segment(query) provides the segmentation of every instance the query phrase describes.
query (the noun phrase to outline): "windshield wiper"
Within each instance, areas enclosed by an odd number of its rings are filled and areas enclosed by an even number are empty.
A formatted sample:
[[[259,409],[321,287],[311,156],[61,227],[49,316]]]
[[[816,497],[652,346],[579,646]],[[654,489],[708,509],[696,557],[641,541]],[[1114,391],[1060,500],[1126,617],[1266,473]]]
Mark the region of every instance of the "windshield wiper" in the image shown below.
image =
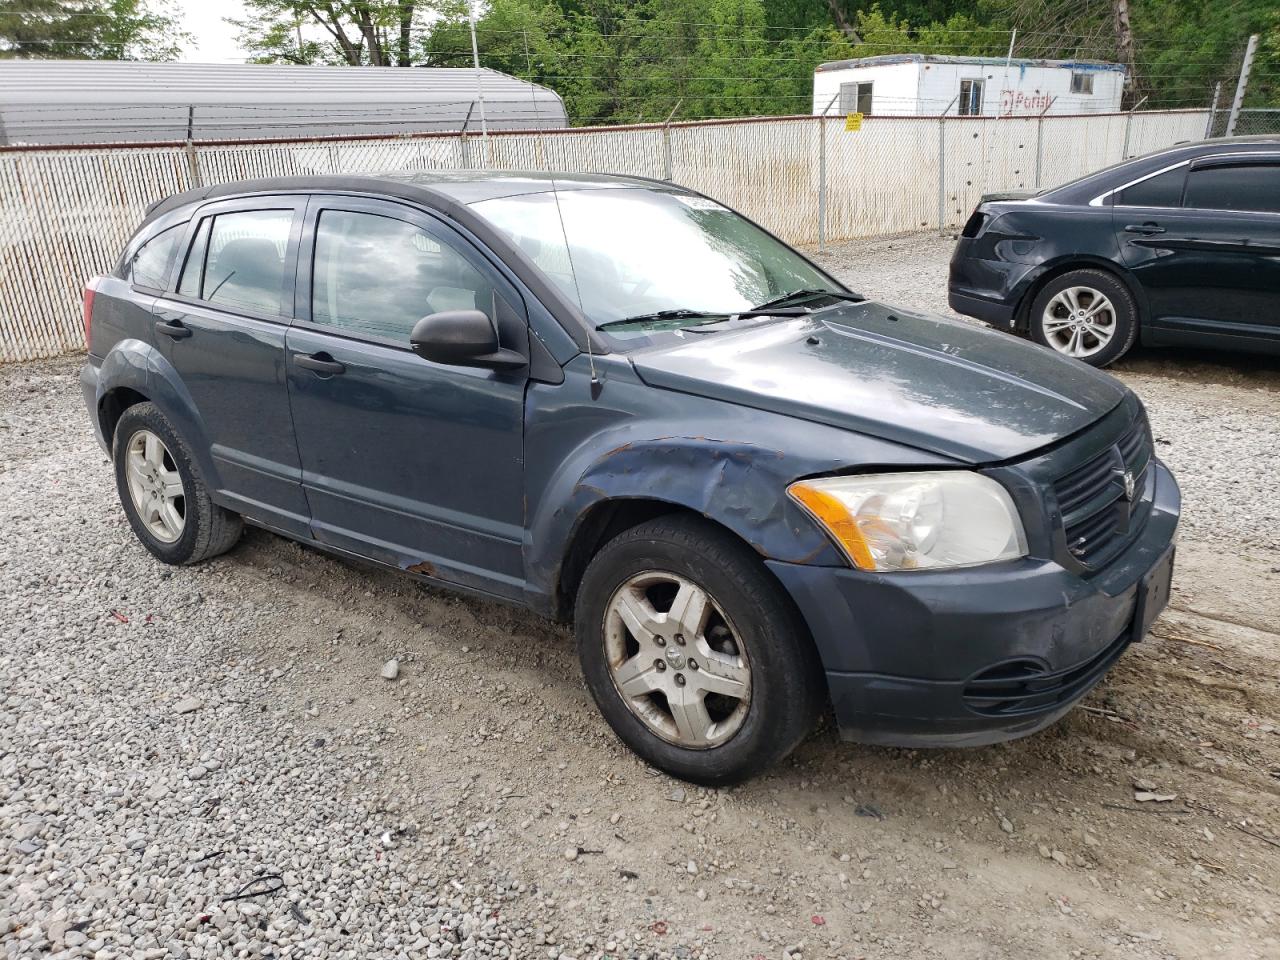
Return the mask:
[[[809,312],[798,308],[779,307],[775,308],[767,306],[763,308],[754,308],[747,310],[713,311],[702,311],[683,308],[669,309],[606,322],[597,326],[599,330],[614,327],[672,320],[708,320],[715,323],[730,319],[764,316],[802,316]]]
[[[701,311],[683,308],[663,310],[610,321],[597,325],[596,329],[601,330],[617,326],[641,324],[648,322],[659,322],[669,320],[697,319],[718,318],[726,315],[722,312]]]
[[[865,301],[865,297],[855,293],[812,288],[806,288],[791,292],[760,304],[753,308],[753,311],[759,311],[774,307],[809,299],[815,299],[822,296],[850,302],[858,302]]]

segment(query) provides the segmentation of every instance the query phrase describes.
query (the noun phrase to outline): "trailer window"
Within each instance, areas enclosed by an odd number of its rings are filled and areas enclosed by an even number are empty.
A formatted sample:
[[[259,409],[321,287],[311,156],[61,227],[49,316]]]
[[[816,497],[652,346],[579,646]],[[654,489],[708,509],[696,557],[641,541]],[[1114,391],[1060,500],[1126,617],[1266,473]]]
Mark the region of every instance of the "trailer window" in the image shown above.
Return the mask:
[[[1094,78],[1092,73],[1073,71],[1071,75],[1071,94],[1093,95],[1093,82]]]
[[[866,116],[872,114],[873,82],[856,82],[854,83],[845,83],[840,85],[840,114],[847,115],[853,113],[860,113]]]
[[[980,116],[983,112],[983,100],[984,80],[961,80],[960,87],[958,113],[962,116]]]

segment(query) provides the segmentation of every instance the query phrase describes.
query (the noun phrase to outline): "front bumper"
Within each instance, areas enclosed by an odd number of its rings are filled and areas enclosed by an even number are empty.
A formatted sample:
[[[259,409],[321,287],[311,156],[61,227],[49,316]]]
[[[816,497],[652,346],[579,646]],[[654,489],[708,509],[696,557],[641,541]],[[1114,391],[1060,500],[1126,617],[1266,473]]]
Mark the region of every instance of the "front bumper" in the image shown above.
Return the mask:
[[[1105,568],[1084,579],[1052,561],[1033,558],[969,569],[874,575],[853,569],[767,563],[796,602],[809,627],[823,661],[836,718],[844,739],[894,746],[974,746],[1025,736],[1054,723],[1096,684],[1142,630],[1143,599],[1152,579],[1171,558],[1181,500],[1174,477],[1157,461],[1152,510],[1140,535]]]

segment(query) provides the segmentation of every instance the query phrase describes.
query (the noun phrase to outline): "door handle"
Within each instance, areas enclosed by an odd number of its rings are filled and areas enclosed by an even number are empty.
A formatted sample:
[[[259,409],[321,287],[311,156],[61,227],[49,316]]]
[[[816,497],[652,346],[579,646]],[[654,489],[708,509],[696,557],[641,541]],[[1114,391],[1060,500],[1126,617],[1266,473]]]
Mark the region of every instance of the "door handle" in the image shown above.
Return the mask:
[[[166,321],[156,321],[155,326],[156,332],[176,340],[186,338],[192,335],[193,331],[181,323],[177,318]]]
[[[1162,234],[1166,232],[1164,228],[1153,222],[1147,222],[1140,224],[1129,224],[1124,227],[1124,232],[1149,235],[1154,234]]]
[[[345,365],[332,359],[327,353],[321,352],[314,354],[307,354],[297,353],[293,354],[293,359],[298,366],[320,374],[331,375],[342,374],[345,370]]]

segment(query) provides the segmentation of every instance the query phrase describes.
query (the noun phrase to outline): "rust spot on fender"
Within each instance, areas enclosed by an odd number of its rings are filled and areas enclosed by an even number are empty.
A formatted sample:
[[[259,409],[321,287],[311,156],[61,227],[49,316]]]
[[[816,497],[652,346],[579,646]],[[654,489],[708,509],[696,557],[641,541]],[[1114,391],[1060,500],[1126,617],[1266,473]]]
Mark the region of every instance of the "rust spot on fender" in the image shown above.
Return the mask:
[[[405,568],[406,571],[412,573],[434,578],[438,578],[438,572],[434,564],[424,560],[410,565]]]

